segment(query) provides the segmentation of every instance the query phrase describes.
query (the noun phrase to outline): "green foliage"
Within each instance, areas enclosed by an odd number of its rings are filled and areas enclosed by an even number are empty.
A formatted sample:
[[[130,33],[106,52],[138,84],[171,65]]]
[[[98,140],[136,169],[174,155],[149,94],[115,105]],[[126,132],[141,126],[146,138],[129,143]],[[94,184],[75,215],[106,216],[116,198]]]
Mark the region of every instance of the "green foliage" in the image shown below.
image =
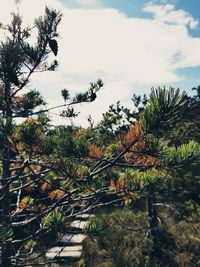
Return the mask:
[[[54,60],[48,67],[49,72],[50,71],[54,71],[57,70],[57,69],[59,65],[58,61],[56,60]]]
[[[146,105],[148,101],[148,99],[145,93],[143,96],[143,99],[140,95],[138,96],[135,94],[133,94],[132,100],[135,106],[136,107],[140,110],[142,111]]]
[[[24,196],[20,202],[20,207],[23,208],[27,208],[31,206],[33,206],[34,202],[34,199],[29,196],[25,196],[25,198]]]
[[[74,102],[79,102],[77,103],[85,102],[89,101],[89,93],[87,92],[83,93],[77,93],[75,97],[74,98]]]
[[[62,89],[61,93],[63,98],[64,98],[65,104],[66,102],[69,98],[70,97],[69,92],[67,89]]]
[[[24,249],[28,251],[32,249],[36,246],[36,241],[35,241],[33,239],[29,240],[24,246]]]
[[[117,210],[113,212],[109,212],[109,214],[101,214],[96,218],[92,218],[89,223],[88,228],[90,234],[92,238],[91,241],[89,238],[85,240],[84,245],[83,255],[85,263],[87,267],[98,266],[124,267],[141,266],[147,266],[149,256],[148,254],[151,250],[152,245],[150,240],[147,238],[145,241],[146,230],[144,230],[146,226],[146,215],[143,213],[139,213],[135,214],[128,210]]]
[[[141,190],[141,189],[146,192],[147,188],[156,191],[164,181],[166,176],[166,173],[163,171],[158,170],[154,169],[150,169],[145,172],[136,171],[126,170],[124,174],[121,174],[124,178],[127,192],[136,192]]]
[[[47,7],[46,7],[44,16],[40,16],[39,18],[35,20],[35,24],[37,28],[39,33],[38,38],[38,44],[42,45],[41,47],[41,49],[46,41],[55,37],[58,37],[57,28],[61,20],[62,16],[62,14],[56,10],[54,9],[50,9]],[[47,36],[47,39],[45,41],[42,37],[41,39],[42,35],[45,36]]]
[[[43,225],[44,229],[46,229],[54,231],[61,231],[65,229],[65,220],[63,215],[61,211],[57,208],[45,216],[42,220]]]
[[[41,95],[40,92],[36,91],[37,90],[33,90],[29,92],[28,92],[25,96],[22,103],[25,110],[31,110],[38,106],[47,104],[44,101],[44,100]]]
[[[106,179],[100,175],[96,175],[92,177],[92,178],[88,183],[88,185],[92,187],[94,190],[98,190],[99,188],[99,190],[108,186],[109,182],[109,176],[106,176]]]
[[[38,123],[44,127],[44,126],[48,126],[49,121],[50,123],[50,118],[48,114],[42,113],[38,115]]]
[[[73,102],[77,103],[86,102],[93,102],[96,98],[96,93],[103,87],[103,83],[100,79],[98,80],[96,81],[98,82],[92,83],[91,82],[90,87],[86,92],[82,93],[77,93],[74,98],[73,101]]]
[[[105,156],[107,159],[111,158],[118,153],[119,153],[120,150],[119,145],[114,143],[115,144],[111,144],[107,145],[107,147],[105,151]]]
[[[116,102],[118,103],[109,106],[109,110],[105,113],[103,113],[103,118],[101,122],[98,125],[99,132],[103,135],[109,140],[109,137],[113,137],[114,136],[118,133],[122,133],[123,131],[127,131],[129,126],[134,123],[138,115],[138,112],[129,109],[121,105],[120,101]]]
[[[174,228],[174,230],[176,237],[176,241],[180,249],[180,252],[177,251],[174,257],[175,258],[177,262],[177,266],[199,266],[200,262],[199,259],[200,239],[199,226],[200,228],[199,220],[199,216],[196,222],[184,220],[180,221]]]
[[[191,165],[195,165],[199,164],[200,160],[200,146],[197,142],[193,141],[190,141],[186,144],[184,144],[178,147],[169,147],[165,149],[165,153],[164,160],[165,163],[169,164],[169,166],[174,166],[174,168],[187,168],[191,166]]]
[[[35,90],[32,90],[18,98],[16,98],[16,100],[13,104],[13,110],[16,114],[16,116],[21,117],[26,117],[32,113],[32,112],[35,108],[46,104],[43,98],[39,92]]]
[[[72,122],[72,119],[77,117],[79,114],[79,112],[76,112],[73,106],[70,105],[84,102],[93,102],[96,98],[97,97],[96,94],[103,86],[103,84],[101,80],[97,80],[97,82],[93,83],[90,84],[90,88],[85,92],[81,93],[77,93],[73,99],[73,101],[67,106],[66,110],[63,110],[60,115],[63,117],[69,118]],[[63,99],[64,97],[64,102],[66,103],[67,99],[68,101],[70,96],[67,89],[63,89],[61,92]]]
[[[184,105],[186,101],[186,96],[185,92],[181,93],[179,89],[169,88],[168,90],[165,88],[160,88],[156,89],[152,89],[147,106],[143,113],[142,113],[140,118],[140,122],[144,131],[148,133],[153,133],[156,135],[162,131],[171,129],[179,119],[181,110]]]
[[[50,51],[46,50],[47,46],[48,40],[54,37],[58,37],[57,28],[61,20],[61,14],[55,10],[51,10],[46,8],[44,16],[39,18],[40,19],[35,20],[35,26],[38,30],[37,43],[33,45],[29,44],[28,40],[31,34],[31,28],[29,27],[22,29],[22,20],[19,14],[13,14],[12,24],[4,27],[6,29],[10,32],[5,42],[1,42],[0,47],[0,78],[6,86],[11,83],[15,86],[23,88],[24,85],[28,82],[28,78],[26,78],[22,69],[23,66],[28,66],[29,71],[33,66],[33,70],[37,69],[42,60],[45,60]],[[51,64],[56,66],[55,62]]]
[[[163,152],[163,151],[168,145],[168,141],[161,138],[157,138],[156,136],[152,135],[148,135],[146,139],[145,140],[145,146],[143,150],[143,153],[148,154],[146,155],[153,156],[159,158]]]
[[[75,148],[75,144],[73,136],[73,130],[70,128],[56,128],[56,129],[50,132],[49,133],[45,141],[44,146],[47,153],[57,153],[58,155],[62,154],[63,156],[66,155],[72,155],[74,152]]]
[[[74,108],[75,107],[70,107],[68,106],[65,111],[64,109],[61,114],[62,117],[65,117],[71,119],[76,118],[79,114],[79,112],[76,112]]]
[[[12,40],[8,39],[3,43],[2,41],[0,44],[0,78],[4,83],[8,83],[10,82],[17,86],[19,83],[17,75],[22,66],[22,53],[19,45],[13,46],[13,44]]]
[[[194,140],[200,143],[200,130],[199,132],[200,126],[200,99],[198,95],[198,93],[199,88],[198,87],[194,90],[198,92],[194,96],[187,96],[187,101],[184,108],[184,112],[181,114],[180,121],[173,130],[170,135],[171,143],[174,145],[180,145],[188,142],[188,140]]]
[[[11,241],[12,241],[13,235],[13,229],[12,231],[11,227],[7,226],[3,226],[1,223],[0,228],[0,246],[2,246]]]
[[[86,233],[90,236],[92,237],[97,236],[103,235],[105,234],[106,222],[103,218],[94,217],[90,219],[86,227]]]
[[[44,145],[46,152],[51,153],[55,153],[60,156],[63,157],[76,156],[80,157],[83,156],[87,156],[89,152],[89,145],[92,143],[98,143],[99,139],[96,135],[95,132],[90,129],[82,129],[70,127],[59,127],[61,128],[57,128],[49,133],[45,141]]]
[[[45,178],[44,178],[46,181],[53,182],[57,180],[57,176],[52,172],[48,172],[45,176]]]

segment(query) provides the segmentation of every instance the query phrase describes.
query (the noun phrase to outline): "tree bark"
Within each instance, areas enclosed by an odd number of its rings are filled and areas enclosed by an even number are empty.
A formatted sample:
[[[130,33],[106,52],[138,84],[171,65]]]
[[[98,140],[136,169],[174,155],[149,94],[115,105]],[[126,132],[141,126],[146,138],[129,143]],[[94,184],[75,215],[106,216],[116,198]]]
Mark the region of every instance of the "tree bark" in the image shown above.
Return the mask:
[[[153,243],[153,247],[152,251],[150,255],[150,266],[154,266],[157,261],[159,261],[160,258],[162,253],[161,254],[161,249],[159,240],[159,227],[158,223],[157,210],[154,204],[156,203],[155,198],[155,194],[150,190],[148,190],[147,201],[147,209],[148,213],[149,223],[151,234],[152,239]]]
[[[2,219],[2,223],[3,227],[11,227],[10,214],[10,188],[9,184],[6,179],[10,177],[10,151],[9,147],[6,146],[7,138],[8,135],[12,125],[12,112],[11,108],[10,91],[10,85],[8,84],[9,85],[5,85],[5,109],[4,114],[5,124],[3,140],[4,140],[3,145],[3,150],[2,171],[2,187],[4,187],[3,193],[2,208],[3,214]],[[7,267],[11,266],[11,262],[10,258],[11,254],[11,243],[9,242],[5,242],[7,243],[3,245],[2,250],[2,257],[1,264],[3,267]]]
[[[150,192],[147,197],[147,207],[149,220],[149,224],[151,232],[152,237],[155,238],[157,237],[158,227],[157,211],[155,205],[154,207],[155,200],[154,202],[155,198]]]
[[[2,185],[3,186],[5,186],[5,188],[3,192],[4,196],[2,202],[2,206],[3,214],[2,223],[3,227],[9,227],[11,224],[9,216],[10,210],[10,200],[9,187],[9,183],[7,186],[6,183],[7,183],[5,179],[6,178],[10,177],[10,162],[6,160],[3,160],[2,164],[3,166]],[[2,266],[9,267],[7,266],[11,266],[11,262],[9,257],[11,256],[11,246],[10,242],[7,242],[2,248]],[[9,159],[9,157],[7,158],[9,150],[7,149],[6,153],[4,153],[3,157]]]

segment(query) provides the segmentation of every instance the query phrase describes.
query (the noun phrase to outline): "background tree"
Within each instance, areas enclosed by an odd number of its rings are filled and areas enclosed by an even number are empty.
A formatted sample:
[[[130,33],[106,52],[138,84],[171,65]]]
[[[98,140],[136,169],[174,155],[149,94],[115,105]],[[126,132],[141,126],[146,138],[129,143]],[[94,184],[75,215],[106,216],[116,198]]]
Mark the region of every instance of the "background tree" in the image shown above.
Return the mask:
[[[128,148],[127,152],[113,164],[116,174],[111,176],[110,185],[113,188],[123,197],[124,203],[128,209],[128,215],[132,209],[132,216],[140,220],[140,225],[133,219],[132,223],[126,224],[126,214],[121,213],[117,214],[117,221],[115,218],[115,213],[107,215],[98,214],[97,218],[92,219],[88,227],[88,232],[93,234],[92,237],[93,242],[86,240],[85,247],[84,258],[89,267],[95,264],[98,266],[121,266],[135,266],[183,266],[191,263],[195,266],[199,265],[198,256],[199,241],[198,243],[199,234],[195,231],[197,239],[192,241],[192,235],[194,239],[193,224],[194,230],[197,226],[197,219],[199,215],[198,211],[194,207],[198,207],[198,198],[190,202],[191,194],[185,195],[185,190],[190,193],[191,185],[195,182],[197,186],[199,180],[195,175],[197,173],[200,159],[200,145],[195,141],[187,139],[187,143],[183,143],[180,145],[172,145],[172,141],[171,136],[176,129],[176,125],[183,122],[182,118],[188,99],[185,94],[171,88],[169,90],[160,88],[151,92],[146,108],[140,115],[139,121],[135,122],[135,126],[129,129],[128,133],[122,135],[121,140],[121,146]],[[117,255],[112,250],[116,243],[119,248],[123,245],[121,252]],[[192,217],[188,217],[188,204],[192,212]],[[119,234],[114,237],[112,229]],[[198,187],[192,193],[198,194]],[[194,254],[189,247],[189,243],[193,248]],[[132,255],[130,247],[136,252]],[[125,239],[127,234],[130,238],[129,240]],[[189,180],[188,174],[192,177]],[[189,237],[189,241],[185,240]]]
[[[0,45],[0,81],[1,85],[0,89],[1,93],[0,105],[1,111],[1,153],[2,173],[1,186],[2,220],[2,227],[11,227],[12,220],[10,215],[11,209],[11,196],[10,189],[12,181],[20,177],[27,166],[28,159],[28,155],[22,153],[16,143],[16,135],[23,135],[15,125],[14,119],[17,118],[30,116],[35,108],[45,104],[38,91],[31,91],[27,93],[21,93],[28,83],[31,75],[35,72],[49,70],[45,63],[50,52],[49,46],[52,49],[49,42],[58,42],[54,38],[58,37],[57,28],[61,18],[61,14],[55,10],[50,10],[46,8],[44,16],[36,20],[34,25],[37,32],[36,42],[35,45],[30,45],[29,40],[31,33],[31,29],[29,27],[22,29],[22,20],[19,14],[12,13],[12,21],[10,25],[1,27],[8,32],[4,41]],[[10,241],[2,247],[2,266],[10,266],[11,246]],[[31,122],[29,118],[23,125],[24,129],[24,135],[27,130],[26,126],[30,127]],[[12,166],[17,155],[17,160],[19,167]],[[35,134],[40,127],[36,125],[37,129],[32,129]],[[56,61],[50,65],[57,66]],[[15,172],[15,178],[11,178]]]
[[[62,185],[63,173],[58,181],[54,171],[54,162],[50,162],[51,158],[46,156],[56,151],[58,157],[60,154],[59,150],[60,140],[57,139],[62,130],[55,134],[49,128],[49,118],[47,114],[48,111],[55,108],[65,108],[61,115],[67,117],[72,117],[77,115],[71,105],[83,102],[89,102],[94,101],[94,96],[103,85],[99,79],[96,83],[91,83],[90,88],[85,93],[77,95],[71,100],[68,91],[62,91],[65,103],[56,107],[46,108],[44,100],[38,91],[34,90],[27,92],[25,90],[32,74],[36,72],[54,71],[59,63],[55,59],[52,63],[48,61],[48,56],[52,51],[56,56],[58,52],[58,47],[56,39],[59,35],[57,29],[62,17],[61,13],[55,10],[51,10],[46,7],[44,15],[35,20],[33,27],[22,28],[22,19],[19,14],[12,13],[12,21],[10,25],[2,26],[2,30],[6,31],[6,35],[5,40],[0,43],[0,109],[1,145],[0,149],[1,165],[1,233],[2,247],[1,262],[2,266],[11,266],[11,264],[16,264],[32,251],[34,246],[39,242],[39,236],[49,232],[53,229],[56,232],[62,229],[63,216],[60,212],[61,203],[65,201],[70,195],[66,188],[68,188],[66,180]],[[66,151],[76,153],[83,145],[83,141],[77,146],[72,132],[76,133],[78,129],[62,133],[67,134],[67,138],[62,137],[67,146]],[[36,31],[36,37],[34,45],[30,38],[33,30]],[[55,146],[49,153],[49,148],[48,143],[51,138],[52,145],[56,139]],[[74,166],[72,162],[69,172],[71,177]],[[76,147],[75,152],[70,146],[73,142]],[[20,118],[23,123],[18,123]]]

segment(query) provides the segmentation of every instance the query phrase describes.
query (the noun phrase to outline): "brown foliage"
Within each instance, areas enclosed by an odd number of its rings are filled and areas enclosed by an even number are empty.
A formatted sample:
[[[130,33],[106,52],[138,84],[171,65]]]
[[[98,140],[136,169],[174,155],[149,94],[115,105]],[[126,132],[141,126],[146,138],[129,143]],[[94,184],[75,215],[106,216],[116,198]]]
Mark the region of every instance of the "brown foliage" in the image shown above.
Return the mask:
[[[60,199],[64,196],[65,192],[59,189],[57,189],[53,191],[49,194],[51,198],[52,199],[56,200]]]
[[[101,148],[100,148],[96,145],[95,144],[91,144],[89,147],[89,156],[93,158],[100,158],[101,156],[101,152],[102,154]]]
[[[49,183],[45,182],[41,185],[41,187],[40,188],[42,192],[43,190],[43,192],[50,189],[51,187],[51,185]]]
[[[142,137],[143,133],[141,126],[139,122],[136,122],[134,126],[130,126],[128,132],[120,137],[120,141],[123,147],[124,146],[125,146],[136,140],[141,137]]]

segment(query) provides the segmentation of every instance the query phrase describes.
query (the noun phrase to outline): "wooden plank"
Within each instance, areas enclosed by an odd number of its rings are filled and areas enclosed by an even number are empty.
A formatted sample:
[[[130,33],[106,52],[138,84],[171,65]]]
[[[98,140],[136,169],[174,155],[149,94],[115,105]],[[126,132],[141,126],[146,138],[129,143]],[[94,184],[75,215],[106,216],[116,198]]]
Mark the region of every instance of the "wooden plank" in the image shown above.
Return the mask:
[[[71,244],[78,244],[82,243],[82,242],[85,238],[86,236],[82,234],[65,234],[59,241],[59,243],[67,243],[68,245]]]
[[[87,223],[86,221],[76,220],[75,220],[69,225],[72,227],[80,229],[84,229]]]
[[[65,247],[54,247],[48,250],[45,255],[48,258],[66,257],[79,258],[81,256],[82,250],[82,246],[69,246]]]
[[[94,214],[90,214],[84,213],[85,214],[80,214],[76,216],[77,219],[84,220],[91,219],[89,218],[94,217]]]
[[[47,252],[47,253],[49,252],[53,252],[68,251],[80,251],[82,250],[82,246],[80,245],[76,245],[78,246],[68,246],[64,247],[60,246],[50,248]]]
[[[59,253],[60,254],[54,252],[46,253],[46,257],[50,259],[57,258],[80,258],[82,253],[81,251],[63,251]]]

